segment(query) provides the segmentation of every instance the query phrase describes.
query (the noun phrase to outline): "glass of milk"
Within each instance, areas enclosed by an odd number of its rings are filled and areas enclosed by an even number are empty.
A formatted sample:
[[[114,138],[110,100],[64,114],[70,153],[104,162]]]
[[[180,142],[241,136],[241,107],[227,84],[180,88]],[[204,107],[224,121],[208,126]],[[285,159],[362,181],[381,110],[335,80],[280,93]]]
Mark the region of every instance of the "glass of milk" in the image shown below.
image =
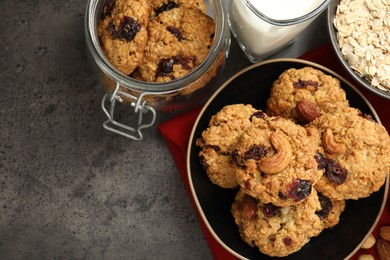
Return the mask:
[[[250,61],[254,63],[262,60],[278,51],[293,42],[296,37],[322,12],[327,8],[332,0],[237,0],[230,0],[229,13],[229,21],[231,30],[238,43]]]

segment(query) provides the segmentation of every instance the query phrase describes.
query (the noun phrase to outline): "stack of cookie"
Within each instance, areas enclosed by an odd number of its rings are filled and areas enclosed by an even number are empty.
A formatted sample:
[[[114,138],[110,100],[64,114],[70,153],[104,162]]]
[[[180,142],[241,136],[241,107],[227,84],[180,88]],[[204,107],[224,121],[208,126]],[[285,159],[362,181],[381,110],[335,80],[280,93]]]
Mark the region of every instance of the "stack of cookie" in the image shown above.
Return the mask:
[[[107,0],[102,11],[102,19],[98,28],[98,33],[102,48],[106,56],[113,66],[123,73],[138,80],[150,82],[165,82],[180,78],[189,73],[203,61],[209,52],[215,32],[215,25],[213,19],[206,14],[206,6],[202,0],[126,0]]]
[[[290,69],[281,74],[272,86],[265,113],[249,104],[233,104],[224,107],[212,117],[207,128],[197,140],[196,144],[200,147],[200,161],[211,181],[222,188],[238,188],[237,196],[232,205],[232,213],[244,241],[252,246],[257,246],[262,253],[272,256],[286,256],[301,249],[311,238],[320,234],[324,229],[331,228],[337,224],[344,209],[346,200],[363,198],[380,189],[390,171],[390,138],[385,128],[349,105],[346,95],[338,80],[312,67],[307,67],[300,69]]]

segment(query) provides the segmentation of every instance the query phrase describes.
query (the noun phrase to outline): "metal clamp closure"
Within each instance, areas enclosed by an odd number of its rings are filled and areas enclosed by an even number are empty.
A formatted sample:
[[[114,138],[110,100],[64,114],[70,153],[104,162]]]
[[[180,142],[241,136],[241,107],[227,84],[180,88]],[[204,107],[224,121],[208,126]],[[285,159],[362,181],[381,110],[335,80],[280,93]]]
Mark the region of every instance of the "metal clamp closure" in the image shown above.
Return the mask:
[[[138,97],[132,95],[126,92],[120,91],[120,86],[117,82],[115,89],[111,94],[109,93],[105,94],[102,100],[102,108],[106,115],[108,119],[102,124],[105,129],[134,140],[139,141],[143,140],[142,129],[148,128],[154,125],[156,118],[156,112],[154,108],[148,105],[146,100],[142,101],[142,98],[146,95],[143,93]],[[118,122],[114,119],[115,107],[116,101],[123,102],[121,96],[126,97],[126,100],[132,100],[135,102],[128,102],[134,109],[134,113],[138,115],[138,121],[136,126],[132,127]],[[152,117],[149,123],[143,123],[143,115],[150,112]],[[109,100],[107,103],[107,98]]]

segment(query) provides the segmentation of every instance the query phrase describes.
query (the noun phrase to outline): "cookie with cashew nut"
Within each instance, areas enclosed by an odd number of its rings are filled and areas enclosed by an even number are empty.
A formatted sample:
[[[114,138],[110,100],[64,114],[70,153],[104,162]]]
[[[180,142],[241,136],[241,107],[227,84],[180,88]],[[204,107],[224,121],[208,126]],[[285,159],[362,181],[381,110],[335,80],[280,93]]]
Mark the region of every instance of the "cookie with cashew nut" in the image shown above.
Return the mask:
[[[320,204],[315,190],[308,196],[306,200],[297,205],[281,207],[276,206],[270,203],[264,203],[240,190],[237,194],[231,208],[232,214],[238,227],[239,233],[243,240],[249,245],[258,247],[260,252],[270,256],[281,257],[289,255],[299,250],[313,237],[317,236],[324,228],[322,222],[315,213],[320,209]]]
[[[201,148],[199,153],[200,163],[205,170],[208,176],[213,183],[223,188],[236,188],[238,185],[235,174],[236,166],[232,161],[231,154],[240,136],[244,130],[251,126],[252,117],[261,118],[267,118],[266,114],[261,111],[256,109],[252,105],[236,104],[232,104],[224,107],[214,115],[211,118],[207,129],[203,130],[201,137],[197,138],[196,145]]]
[[[284,71],[274,83],[271,89],[270,97],[267,101],[267,107],[266,111],[269,116],[281,116],[302,124],[306,124],[312,121],[319,116],[325,113],[333,113],[344,109],[348,109],[349,105],[345,92],[341,87],[339,80],[312,67],[305,67],[300,69],[292,68]]]
[[[232,159],[238,166],[236,172],[236,176],[238,183],[244,192],[260,200],[265,203],[271,203],[277,206],[287,206],[300,203],[308,196],[312,193],[313,186],[321,177],[324,171],[318,169],[318,164],[316,158],[318,144],[313,136],[303,127],[290,120],[280,117],[270,117],[264,121],[253,117],[251,127],[246,130],[241,136],[232,155]]]
[[[329,198],[338,200],[349,199],[357,199],[367,197],[372,193],[378,191],[385,182],[387,176],[390,172],[390,138],[388,133],[384,127],[370,118],[361,115],[358,109],[350,112],[343,112],[331,114],[325,114],[313,121],[308,127],[315,127],[319,132],[319,141],[322,145],[323,153],[320,157],[321,164],[325,171],[323,177],[316,183],[315,188],[320,192]]]

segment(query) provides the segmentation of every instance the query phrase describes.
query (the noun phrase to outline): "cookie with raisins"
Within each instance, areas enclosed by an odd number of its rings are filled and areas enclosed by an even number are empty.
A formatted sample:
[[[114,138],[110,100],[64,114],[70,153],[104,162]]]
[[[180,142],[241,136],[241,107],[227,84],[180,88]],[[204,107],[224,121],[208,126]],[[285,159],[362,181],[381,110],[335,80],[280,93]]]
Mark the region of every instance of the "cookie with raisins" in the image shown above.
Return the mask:
[[[324,195],[332,199],[340,200],[349,199],[357,199],[367,197],[372,193],[378,191],[384,183],[390,171],[390,138],[388,133],[384,127],[370,118],[364,117],[358,110],[330,114],[324,114],[312,122],[308,127],[316,127],[320,132],[320,141],[323,147],[323,153],[324,163],[322,164],[325,171],[323,177],[316,183],[315,188]]]
[[[346,93],[341,87],[339,80],[318,70],[311,67],[306,67],[299,69],[292,68],[283,72],[273,84],[271,90],[270,97],[267,101],[267,108],[266,112],[271,116],[280,116],[291,119],[297,123],[306,124],[322,114],[340,111],[349,107],[349,103],[346,97]]]
[[[287,206],[297,204],[301,202],[312,193],[314,184],[322,177],[323,170],[318,169],[318,164],[316,158],[318,146],[317,139],[310,134],[306,129],[290,120],[280,117],[270,117],[266,120],[257,120],[257,118],[253,118],[251,127],[246,130],[240,137],[233,155],[233,160],[240,166],[236,171],[236,178],[243,191],[265,203],[271,203],[277,206]]]
[[[215,25],[213,19],[200,11],[195,9],[181,7],[177,7],[161,13],[154,19],[149,22],[148,30],[149,40],[145,50],[145,57],[139,67],[140,76],[146,81],[151,82],[166,82],[183,77],[194,69],[204,60],[208,53],[213,40],[215,29]]]
[[[239,233],[243,240],[249,245],[258,247],[260,252],[267,255],[275,257],[282,257],[287,256],[299,250],[313,237],[317,236],[323,229],[323,225],[319,217],[314,213],[320,209],[320,204],[315,190],[302,203],[292,206],[279,207],[269,203],[264,203],[240,190],[237,194],[231,208],[232,214],[238,227]]]
[[[205,170],[211,181],[215,184],[223,188],[236,188],[238,186],[235,174],[236,165],[232,160],[231,153],[239,137],[245,129],[251,125],[251,117],[267,117],[264,113],[254,108],[250,105],[238,104],[230,105],[224,107],[211,118],[207,129],[204,130],[201,137],[197,139],[196,144],[202,149],[199,153],[200,162]]]
[[[111,1],[106,1],[103,11],[102,20],[98,27],[98,36],[100,40],[103,51],[108,59],[116,69],[129,76],[139,65],[144,57],[144,51],[147,44],[148,38],[147,28],[152,9],[148,0],[137,0],[131,1],[121,0]]]

